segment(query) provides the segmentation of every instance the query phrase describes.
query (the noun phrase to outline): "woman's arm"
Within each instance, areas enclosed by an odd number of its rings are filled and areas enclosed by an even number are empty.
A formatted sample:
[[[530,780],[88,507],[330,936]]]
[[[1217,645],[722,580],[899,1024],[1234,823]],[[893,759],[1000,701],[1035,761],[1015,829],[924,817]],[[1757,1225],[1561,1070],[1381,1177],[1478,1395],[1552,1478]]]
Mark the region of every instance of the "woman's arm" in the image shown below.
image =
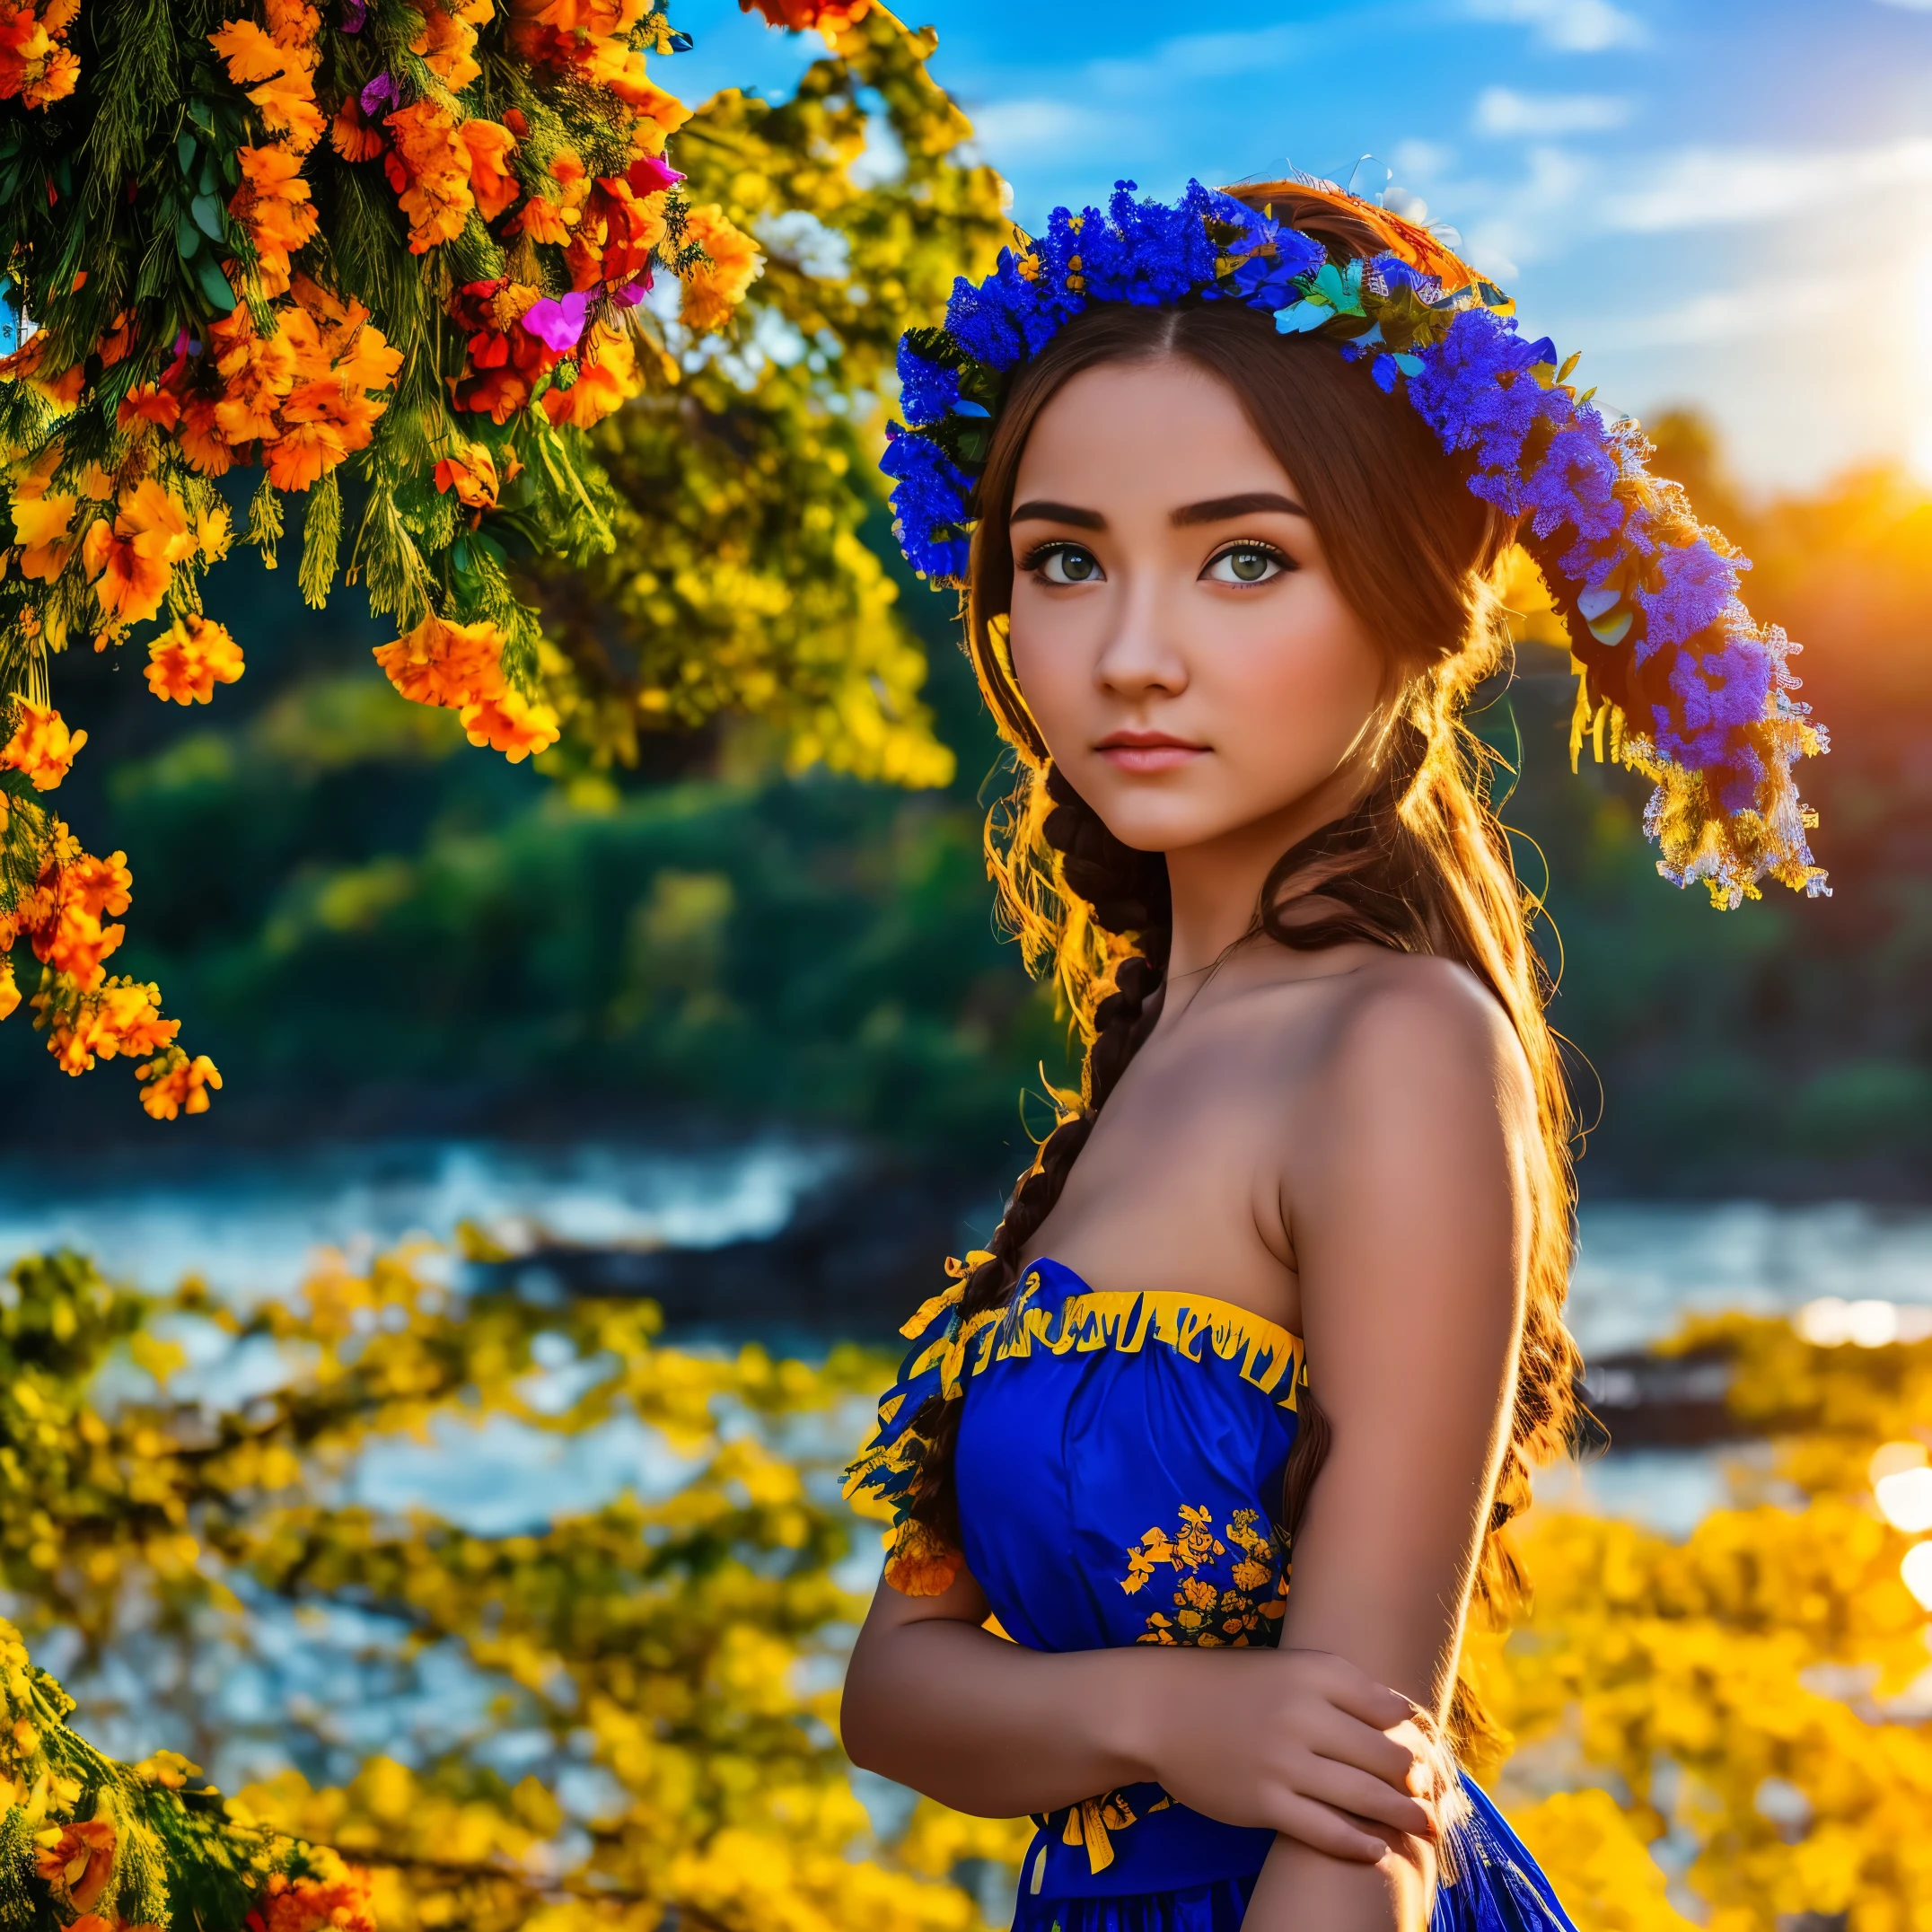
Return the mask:
[[[1524,1270],[1524,1152],[1538,1128],[1527,1068],[1501,1009],[1460,970],[1418,962],[1363,998],[1345,1022],[1321,1085],[1320,1133],[1292,1148],[1287,1199],[1300,1278],[1311,1385],[1331,1425],[1331,1444],[1296,1534],[1283,1645],[1334,1651],[1440,1717],[1447,1706],[1469,1586],[1506,1431]],[[1269,1858],[1250,1909],[1248,1932],[1405,1932],[1426,1922],[1429,1874],[1422,1848],[1395,1840],[1380,1866],[1340,1863],[1306,1842],[1281,1840]]]
[[[1047,1812],[1142,1780],[1158,1780],[1177,1800],[1230,1822],[1271,1827],[1322,1844],[1331,1862],[1381,1859],[1386,1846],[1357,1821],[1374,1817],[1393,1832],[1427,1831],[1429,1814],[1409,1793],[1418,1761],[1408,1743],[1384,1734],[1409,1718],[1410,1704],[1339,1656],[1143,1647],[1063,1654],[1038,1653],[979,1629],[988,1608],[977,1585],[963,1573],[942,1596],[913,1599],[882,1583],[850,1661],[842,1708],[843,1743],[853,1761],[970,1813],[1000,1817]]]

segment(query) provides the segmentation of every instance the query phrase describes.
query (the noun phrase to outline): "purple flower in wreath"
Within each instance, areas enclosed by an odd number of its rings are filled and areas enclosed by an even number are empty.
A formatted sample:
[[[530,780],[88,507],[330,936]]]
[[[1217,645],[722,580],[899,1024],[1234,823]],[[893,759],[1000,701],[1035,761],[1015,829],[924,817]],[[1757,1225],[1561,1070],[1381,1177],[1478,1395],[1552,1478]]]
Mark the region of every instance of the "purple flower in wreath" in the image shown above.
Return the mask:
[[[1569,399],[1558,390],[1543,390],[1524,373],[1535,359],[1534,348],[1517,338],[1511,323],[1483,308],[1462,311],[1407,391],[1410,400],[1447,452],[1472,450],[1477,470],[1511,473],[1490,479],[1487,489],[1472,479],[1471,488],[1514,514],[1523,508],[1517,469],[1524,439],[1539,417],[1562,416],[1569,409]]]
[[[1252,306],[1271,312],[1290,306],[1302,298],[1301,279],[1318,271],[1327,259],[1322,246],[1310,237],[1295,230],[1278,230],[1274,237],[1275,254],[1255,256],[1235,268],[1234,279],[1243,300]]]
[[[1534,535],[1545,538],[1567,523],[1575,527],[1583,539],[1595,540],[1615,537],[1621,530],[1625,510],[1612,492],[1620,472],[1616,459],[1601,435],[1601,424],[1594,410],[1576,412],[1568,426],[1559,431],[1538,466],[1524,485],[1523,505],[1532,514]]]
[[[1767,775],[1765,762],[1750,744],[1737,744],[1731,747],[1726,769],[1728,776],[1718,783],[1718,803],[1725,812],[1734,814],[1755,806],[1758,789]]]
[[[1558,560],[1559,571],[1583,590],[1599,590],[1615,566],[1628,556],[1649,558],[1661,548],[1649,515],[1641,506],[1634,506],[1628,513],[1620,529],[1607,539],[1581,539]]]
[[[959,372],[927,358],[902,339],[898,354],[897,365],[901,385],[900,407],[907,424],[915,428],[926,427],[944,419],[960,400]]]
[[[891,424],[881,469],[896,481],[890,498],[902,549],[913,567],[938,579],[964,577],[970,547],[962,527],[972,519],[973,482],[930,439]]]
[[[1766,717],[1776,677],[1772,655],[1752,633],[1742,631],[1731,634],[1719,649],[1701,654],[1682,652],[1672,668],[1669,681],[1687,731],[1699,733],[1717,732],[1726,739]],[[1708,757],[1701,762],[1715,763],[1719,760]]]
[[[1736,595],[1740,571],[1750,566],[1743,559],[1721,556],[1701,537],[1693,545],[1664,549],[1655,566],[1662,585],[1655,590],[1638,589],[1637,595],[1646,615],[1646,637],[1638,653],[1641,663],[1661,645],[1683,644],[1713,624]]]
[[[1168,304],[1203,289],[1216,278],[1217,250],[1207,230],[1209,219],[1228,219],[1223,209],[1239,206],[1192,182],[1176,206],[1134,198],[1135,182],[1117,181],[1105,221],[1090,210],[1076,236],[1085,294],[1093,300],[1154,305]]]
[[[1011,250],[1002,250],[994,275],[977,285],[962,277],[956,279],[944,320],[947,330],[971,357],[1001,372],[1040,351],[1058,333],[1067,316],[1044,302],[1036,283],[1023,274]]]

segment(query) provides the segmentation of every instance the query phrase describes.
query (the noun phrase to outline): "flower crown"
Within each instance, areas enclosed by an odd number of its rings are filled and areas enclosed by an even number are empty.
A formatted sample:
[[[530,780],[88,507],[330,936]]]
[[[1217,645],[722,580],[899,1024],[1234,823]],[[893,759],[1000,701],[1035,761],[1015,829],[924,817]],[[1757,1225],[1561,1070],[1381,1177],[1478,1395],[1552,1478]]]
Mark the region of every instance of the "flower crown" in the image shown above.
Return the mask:
[[[1514,518],[1567,625],[1579,684],[1570,742],[1573,770],[1585,737],[1655,784],[1644,823],[1662,851],[1658,872],[1680,886],[1700,880],[1721,908],[1755,896],[1766,874],[1813,896],[1828,891],[1805,837],[1816,817],[1799,803],[1791,768],[1798,758],[1829,749],[1787,665],[1795,646],[1778,628],[1755,625],[1737,594],[1748,562],[1719,532],[1699,523],[1681,487],[1647,473],[1651,447],[1634,421],[1606,417],[1567,381],[1577,357],[1561,363],[1550,341],[1521,338],[1509,299],[1426,233],[1323,182],[1309,191],[1366,221],[1392,245],[1368,259],[1333,259],[1322,242],[1194,181],[1174,206],[1133,198],[1134,183],[1118,183],[1108,211],[1055,209],[1043,239],[1019,234],[984,282],[956,281],[944,329],[909,330],[898,355],[905,427],[891,426],[882,467],[891,479],[895,530],[910,565],[935,581],[964,583],[979,477],[1013,373],[1091,303],[1233,300],[1272,313],[1278,331],[1330,341],[1385,393],[1402,392],[1449,453],[1461,459],[1471,493]]]

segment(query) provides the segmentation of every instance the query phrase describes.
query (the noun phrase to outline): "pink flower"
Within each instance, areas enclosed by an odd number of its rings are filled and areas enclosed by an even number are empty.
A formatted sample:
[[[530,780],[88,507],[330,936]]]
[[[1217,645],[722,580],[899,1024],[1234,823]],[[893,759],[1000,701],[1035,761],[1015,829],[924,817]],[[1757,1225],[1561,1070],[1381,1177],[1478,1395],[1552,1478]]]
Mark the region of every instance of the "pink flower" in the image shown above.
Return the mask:
[[[685,175],[672,169],[659,156],[641,156],[633,161],[628,173],[630,184],[638,194],[645,195],[666,189],[686,179]]]
[[[586,327],[589,293],[580,290],[558,298],[542,298],[532,304],[521,318],[523,328],[554,351],[566,351],[575,347]]]

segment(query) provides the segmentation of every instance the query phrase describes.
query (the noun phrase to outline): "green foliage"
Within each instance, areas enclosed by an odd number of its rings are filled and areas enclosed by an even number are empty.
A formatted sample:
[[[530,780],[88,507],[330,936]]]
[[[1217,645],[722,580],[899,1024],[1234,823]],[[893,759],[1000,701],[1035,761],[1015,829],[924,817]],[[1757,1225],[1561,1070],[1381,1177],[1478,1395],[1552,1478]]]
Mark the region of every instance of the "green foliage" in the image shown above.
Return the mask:
[[[900,332],[940,315],[955,274],[983,274],[1006,232],[998,178],[951,158],[970,127],[925,68],[937,36],[909,32],[877,11],[839,39],[840,57],[811,66],[791,100],[776,105],[729,90],[708,103],[678,137],[693,204],[720,203],[733,224],[761,238],[766,263],[724,341],[685,346],[677,386],[655,385],[591,436],[615,496],[610,551],[541,569],[539,581],[549,633],[566,655],[576,708],[566,707],[567,740],[602,761],[636,762],[638,733],[698,726],[724,713],[759,719],[791,769],[815,765],[905,785],[944,785],[954,768],[918,698],[926,670],[918,641],[893,608],[898,589],[858,531],[884,497],[876,466]],[[904,156],[896,171],[876,179],[882,145]]]
[[[239,730],[203,732],[119,770],[111,806],[156,897],[147,960],[189,994],[214,1052],[254,1067],[263,1087],[302,1088],[324,1102],[370,1075],[419,1090],[487,1074],[508,1093],[607,1094],[644,1108],[697,1107],[733,1118],[788,1118],[889,1132],[979,1169],[1007,1165],[1021,1137],[1017,1095],[1041,1059],[1062,1070],[1065,1036],[988,924],[976,807],[962,793],[911,795],[819,774],[690,779],[636,792],[584,777],[562,798],[524,775],[461,756],[461,734],[365,681],[328,681],[293,686]],[[229,838],[233,862],[221,882],[206,880],[198,858],[218,828]]]

